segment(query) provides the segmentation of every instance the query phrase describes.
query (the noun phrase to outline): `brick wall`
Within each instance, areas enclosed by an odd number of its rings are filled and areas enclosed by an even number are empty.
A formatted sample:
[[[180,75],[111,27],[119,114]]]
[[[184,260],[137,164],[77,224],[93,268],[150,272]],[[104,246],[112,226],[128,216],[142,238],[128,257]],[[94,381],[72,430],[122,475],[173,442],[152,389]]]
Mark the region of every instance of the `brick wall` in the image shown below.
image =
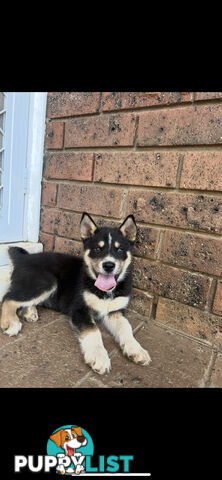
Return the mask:
[[[83,209],[92,214],[99,225],[111,224],[116,225],[129,213],[134,213],[139,229],[135,250],[134,289],[131,308],[158,321],[203,338],[211,340],[217,338],[222,322],[222,93],[203,92],[195,93],[186,92],[88,93],[53,93],[48,94],[42,198],[40,239],[44,245],[44,249],[72,253],[80,255],[82,251],[79,232],[79,223]]]

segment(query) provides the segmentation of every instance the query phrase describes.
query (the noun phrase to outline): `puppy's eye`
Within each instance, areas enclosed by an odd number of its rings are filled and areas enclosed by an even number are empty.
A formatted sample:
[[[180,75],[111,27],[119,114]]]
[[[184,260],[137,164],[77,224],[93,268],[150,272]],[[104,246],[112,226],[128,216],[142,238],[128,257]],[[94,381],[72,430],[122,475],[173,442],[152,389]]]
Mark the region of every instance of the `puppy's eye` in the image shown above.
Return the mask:
[[[120,253],[124,251],[125,250],[121,247],[120,246],[117,250],[118,253]]]
[[[94,249],[95,254],[96,253],[100,253],[102,251],[103,247],[97,247],[95,248]]]
[[[69,436],[67,436],[66,435],[65,440],[69,440]]]

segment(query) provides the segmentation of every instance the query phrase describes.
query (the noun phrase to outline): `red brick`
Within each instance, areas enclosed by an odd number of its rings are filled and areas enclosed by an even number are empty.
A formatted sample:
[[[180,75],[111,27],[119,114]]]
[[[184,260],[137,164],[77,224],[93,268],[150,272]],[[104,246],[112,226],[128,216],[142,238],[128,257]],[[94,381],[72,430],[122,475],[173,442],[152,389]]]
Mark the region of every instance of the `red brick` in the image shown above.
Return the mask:
[[[87,211],[88,213],[114,217],[115,218],[120,218],[123,190],[115,188],[89,185],[91,186],[84,185],[60,184],[58,192],[58,207],[76,211]]]
[[[201,311],[199,309],[185,305],[179,302],[159,297],[156,314],[156,321],[165,325],[173,327],[186,333],[214,343],[216,343],[217,327],[222,325],[222,319],[210,313]]]
[[[103,111],[114,110],[129,109],[147,107],[168,104],[187,102],[191,101],[191,92],[104,92],[102,99],[102,107]]]
[[[210,285],[210,280],[206,277],[185,271],[176,268],[140,258],[134,258],[133,281],[133,285],[138,288],[145,290],[151,293],[176,300],[189,305],[195,306],[201,309],[204,309],[208,296]]]
[[[72,238],[80,239],[80,228],[81,214],[69,212],[62,211],[57,209],[50,208],[42,209],[41,216],[41,227],[42,231],[49,233],[56,234],[67,237]]]
[[[197,271],[215,275],[222,276],[222,239],[209,238],[202,236],[168,230],[165,232],[162,244],[162,250],[160,255],[160,259],[166,262],[176,265],[189,268]]]
[[[216,290],[215,296],[212,309],[213,312],[218,315],[222,315],[222,281],[220,280],[218,280]]]
[[[193,152],[185,152],[184,155],[183,164],[180,183],[180,188],[190,189],[211,190],[218,191],[222,191],[222,151],[198,151],[200,152],[195,151]]]
[[[132,291],[129,307],[128,306],[129,309],[147,317],[150,318],[152,310],[153,301],[153,297],[146,293],[146,292],[133,288]]]
[[[217,99],[221,99],[222,97],[222,92],[195,92],[194,97],[195,101],[202,100]]]
[[[45,148],[50,149],[62,149],[63,147],[63,138],[64,126],[64,122],[51,122],[46,124],[45,144]]]
[[[194,230],[205,231],[216,234],[222,234],[222,196],[197,195],[193,194],[173,192],[160,192],[142,189],[131,189],[128,194],[127,205],[127,214],[134,214],[137,221],[171,226]]]
[[[141,256],[147,258],[155,259],[157,255],[158,243],[159,243],[160,231],[159,229],[141,226],[137,226],[137,239],[135,243],[134,250],[134,254],[137,256]]]
[[[141,112],[139,115],[139,121],[137,145],[141,146],[158,145],[191,145],[222,144],[222,104],[200,105],[188,106],[179,108],[151,110],[147,112]]]
[[[125,114],[107,115],[100,116],[96,116],[89,118],[84,117],[67,120],[65,131],[65,147],[84,147],[124,146],[133,146],[136,120],[136,115],[129,113]]]
[[[99,111],[100,103],[100,92],[49,92],[47,100],[47,116],[51,118],[58,117],[63,117],[95,113]]]
[[[81,257],[83,253],[83,247],[82,243],[77,241],[66,239],[67,238],[56,237],[55,242],[55,250],[56,252],[67,253],[72,255],[79,256]]]
[[[39,236],[39,240],[43,245],[43,250],[46,251],[53,251],[54,242],[54,238],[53,236],[46,233],[40,232]]]
[[[43,174],[45,178],[66,179],[71,180],[92,181],[92,173],[94,153],[85,153],[55,152],[51,153],[47,152],[44,159],[44,170]]]
[[[176,182],[176,176],[179,158],[179,152],[140,152],[103,152],[95,155],[95,166],[94,181],[101,182],[127,184],[164,187],[174,187]]]
[[[57,184],[53,182],[43,182],[42,185],[42,199],[41,201],[42,205],[55,206],[56,204],[56,200]]]

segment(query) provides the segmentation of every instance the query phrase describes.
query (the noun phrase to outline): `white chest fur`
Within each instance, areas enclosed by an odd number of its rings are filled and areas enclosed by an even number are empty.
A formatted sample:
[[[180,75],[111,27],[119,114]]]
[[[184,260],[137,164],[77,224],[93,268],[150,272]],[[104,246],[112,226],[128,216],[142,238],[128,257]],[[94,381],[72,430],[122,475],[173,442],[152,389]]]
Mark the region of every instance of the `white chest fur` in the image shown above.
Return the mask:
[[[124,308],[128,305],[129,300],[129,296],[121,296],[114,298],[101,299],[99,298],[94,294],[88,291],[84,291],[84,299],[87,305],[99,314],[100,316],[104,316],[110,313],[110,312],[117,311]]]

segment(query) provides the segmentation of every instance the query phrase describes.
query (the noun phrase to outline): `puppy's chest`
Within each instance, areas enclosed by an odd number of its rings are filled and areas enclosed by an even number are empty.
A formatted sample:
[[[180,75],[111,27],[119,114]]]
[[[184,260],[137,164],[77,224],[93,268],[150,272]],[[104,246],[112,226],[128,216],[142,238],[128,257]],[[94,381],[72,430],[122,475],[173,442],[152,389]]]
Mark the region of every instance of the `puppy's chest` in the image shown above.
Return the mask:
[[[117,311],[125,308],[128,304],[129,300],[129,296],[118,296],[114,298],[112,298],[112,296],[105,298],[102,299],[98,297],[94,294],[86,290],[85,290],[83,294],[84,299],[87,306],[95,312],[96,312],[99,317],[103,317],[107,315],[111,312]]]

